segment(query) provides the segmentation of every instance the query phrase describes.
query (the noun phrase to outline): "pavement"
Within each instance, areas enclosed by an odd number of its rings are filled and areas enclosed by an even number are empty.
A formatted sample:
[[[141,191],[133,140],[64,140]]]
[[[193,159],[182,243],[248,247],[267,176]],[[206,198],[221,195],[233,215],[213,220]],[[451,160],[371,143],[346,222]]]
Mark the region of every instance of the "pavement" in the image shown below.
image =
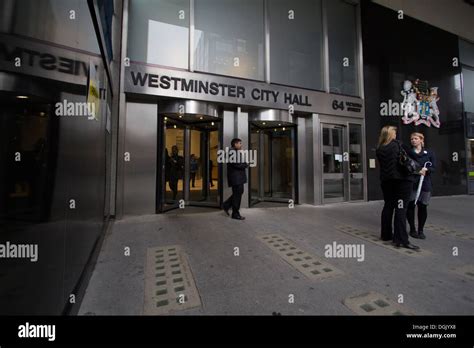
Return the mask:
[[[197,293],[195,305],[162,307],[160,314],[179,315],[349,315],[369,314],[474,315],[474,196],[433,197],[428,208],[427,240],[410,240],[421,247],[423,253],[409,254],[378,242],[380,215],[383,203],[379,201],[356,203],[343,203],[321,206],[299,205],[292,209],[281,204],[265,204],[240,211],[247,219],[243,221],[232,220],[219,210],[191,207],[157,215],[127,216],[113,223],[106,236],[79,311],[79,315],[142,315],[153,312],[157,308],[147,308],[155,302],[153,253],[164,247],[178,246],[182,269],[186,280]],[[336,273],[334,277],[310,277],[303,267],[268,244],[263,237],[273,235],[312,261],[320,261]],[[363,262],[354,257],[329,258],[325,252],[326,245],[364,245]],[[378,296],[382,298],[379,309],[372,301]],[[168,272],[163,279],[174,282]]]

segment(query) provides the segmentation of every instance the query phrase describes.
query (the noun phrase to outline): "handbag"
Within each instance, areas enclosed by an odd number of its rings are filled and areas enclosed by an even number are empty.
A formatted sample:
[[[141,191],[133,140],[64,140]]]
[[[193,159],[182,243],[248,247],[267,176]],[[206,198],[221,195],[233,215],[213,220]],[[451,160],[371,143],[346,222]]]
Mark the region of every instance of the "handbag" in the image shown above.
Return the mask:
[[[411,175],[418,174],[421,169],[421,167],[418,162],[417,162],[411,158],[403,148],[400,143],[401,142],[397,142],[399,146],[399,163],[401,167],[402,167],[406,174]]]

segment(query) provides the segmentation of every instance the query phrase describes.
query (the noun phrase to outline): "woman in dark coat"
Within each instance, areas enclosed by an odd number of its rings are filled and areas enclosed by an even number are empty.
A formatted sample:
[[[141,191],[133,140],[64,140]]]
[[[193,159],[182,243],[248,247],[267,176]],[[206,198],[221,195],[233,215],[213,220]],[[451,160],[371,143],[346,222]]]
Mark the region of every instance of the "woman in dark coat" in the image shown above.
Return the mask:
[[[425,148],[424,143],[424,134],[415,132],[411,134],[411,142],[412,148],[408,154],[412,158],[417,161],[421,168],[429,161],[432,165],[427,164],[425,169],[421,170],[420,175],[417,175],[413,188],[407,213],[407,217],[410,227],[410,235],[414,238],[425,239],[424,226],[427,219],[427,209],[433,188],[432,183],[431,176],[434,172],[436,167],[436,159],[433,152]],[[415,206],[416,194],[421,176],[424,176],[420,195]],[[415,225],[415,211],[416,205],[418,208],[418,230]]]
[[[406,217],[407,209],[413,185],[413,176],[410,176],[399,163],[399,157],[400,149],[411,150],[396,139],[396,127],[392,126],[384,126],[381,131],[376,154],[380,167],[380,176],[381,184],[384,200],[384,205],[381,217],[381,239],[385,241],[392,240],[396,247],[402,247],[415,250],[420,248],[414,245],[409,242],[406,226]],[[392,235],[392,221],[395,210],[395,215]]]

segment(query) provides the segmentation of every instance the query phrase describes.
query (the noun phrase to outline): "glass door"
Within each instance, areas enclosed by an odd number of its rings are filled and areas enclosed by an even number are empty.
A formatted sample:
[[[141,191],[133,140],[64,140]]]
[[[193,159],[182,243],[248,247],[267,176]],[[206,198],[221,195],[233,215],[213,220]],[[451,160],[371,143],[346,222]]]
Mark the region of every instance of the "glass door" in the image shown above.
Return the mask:
[[[274,199],[282,199],[286,202],[294,196],[294,153],[292,128],[276,128],[268,132],[268,153],[269,171],[268,175],[270,184],[269,187],[269,191],[265,191],[265,196]]]
[[[220,122],[203,120],[195,121],[195,118],[186,117],[160,116],[160,158],[158,159],[160,171],[158,174],[157,211],[163,212],[183,206],[194,205],[219,207],[220,201],[220,167],[217,161],[217,156],[220,146],[219,132]]]
[[[158,195],[159,199],[159,211],[164,212],[179,207],[180,200],[184,200],[184,188],[185,184],[184,180],[185,172],[185,132],[186,128],[184,124],[176,120],[164,116],[162,122],[162,126],[160,130],[161,140],[161,147],[159,163],[161,170],[158,177],[159,181],[158,185],[159,189]]]
[[[364,169],[363,164],[362,141],[362,126],[359,124],[349,124],[349,194],[349,200],[353,201],[362,200],[364,199]]]
[[[323,203],[330,203],[346,201],[355,201],[364,199],[364,174],[362,144],[362,125],[353,123],[339,124],[328,124],[322,123],[322,171]]]
[[[281,126],[263,124],[256,125],[251,123],[250,130],[250,146],[251,150],[257,151],[257,165],[250,168],[250,201],[251,205],[255,204],[261,201],[288,202],[290,199],[296,201],[296,188],[295,181],[296,177],[295,152],[295,128],[291,126]]]
[[[189,173],[189,204],[196,205],[202,205],[219,206],[220,202],[219,187],[219,173],[220,169],[217,161],[219,146],[219,138],[218,123],[213,122],[211,123],[198,124],[191,126],[190,130]]]
[[[322,124],[322,156],[323,162],[322,166],[323,176],[323,202],[326,203],[340,202],[346,200],[345,177],[344,146],[345,130],[345,126]]]
[[[53,198],[54,178],[58,145],[59,117],[53,116],[53,104],[45,103],[39,100],[21,99],[12,101],[6,96],[0,95],[2,106],[0,113],[0,121],[2,125],[0,129],[0,167],[3,175],[0,184],[0,217],[5,219],[36,223],[48,221]],[[15,161],[16,153],[21,153],[21,161]]]
[[[221,167],[218,161],[218,152],[221,147],[220,134],[219,128],[220,124],[219,122],[215,128],[211,123],[212,129],[208,132],[209,150],[209,197],[210,201],[220,207],[221,201],[221,184],[220,179]]]
[[[260,183],[263,182],[260,176],[259,156],[262,154],[261,150],[261,136],[259,128],[258,128],[251,124],[250,126],[251,130],[250,133],[250,150],[256,151],[257,155],[257,165],[249,168],[250,176],[249,184],[250,188],[250,205],[257,204],[260,200],[260,191],[261,193]]]
[[[209,175],[207,163],[208,159],[207,132],[198,128],[190,130],[190,152],[189,165],[190,171],[189,200],[197,202],[201,201],[205,201],[208,196],[208,187],[206,184]]]

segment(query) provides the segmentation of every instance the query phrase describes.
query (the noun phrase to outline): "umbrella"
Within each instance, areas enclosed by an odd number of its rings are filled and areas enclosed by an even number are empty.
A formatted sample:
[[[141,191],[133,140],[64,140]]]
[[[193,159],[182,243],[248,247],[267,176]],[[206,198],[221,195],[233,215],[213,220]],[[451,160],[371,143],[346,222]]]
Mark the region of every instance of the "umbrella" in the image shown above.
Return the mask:
[[[420,196],[421,192],[422,184],[424,180],[425,176],[421,176],[418,186],[415,201],[415,206]],[[432,166],[432,162],[428,161],[424,164],[423,168],[427,168],[427,165]]]

